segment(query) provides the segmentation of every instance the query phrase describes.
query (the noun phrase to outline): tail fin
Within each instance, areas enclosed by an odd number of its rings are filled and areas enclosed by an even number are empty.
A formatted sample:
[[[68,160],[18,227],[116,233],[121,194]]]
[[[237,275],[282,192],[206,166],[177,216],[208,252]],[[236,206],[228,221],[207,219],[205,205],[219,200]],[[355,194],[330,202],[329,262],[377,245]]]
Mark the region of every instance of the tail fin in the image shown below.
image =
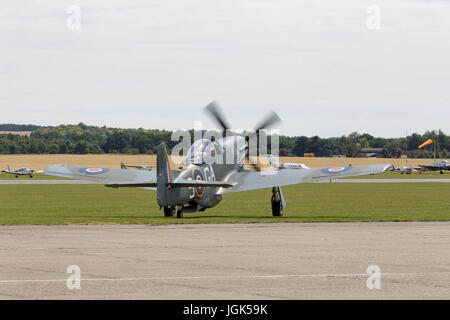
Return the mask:
[[[8,171],[10,171],[11,173],[12,170],[9,164],[8,165]]]
[[[172,182],[172,175],[169,162],[165,143],[163,142],[157,147],[157,198],[159,206],[166,206],[168,201],[168,189],[167,191],[168,184]]]

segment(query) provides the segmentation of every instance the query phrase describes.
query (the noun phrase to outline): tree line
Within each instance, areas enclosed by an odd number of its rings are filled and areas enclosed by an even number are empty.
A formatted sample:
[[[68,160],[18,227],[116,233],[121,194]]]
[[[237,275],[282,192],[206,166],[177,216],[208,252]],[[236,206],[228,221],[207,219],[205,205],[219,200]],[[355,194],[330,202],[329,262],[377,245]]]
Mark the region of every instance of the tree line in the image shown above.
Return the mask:
[[[31,131],[30,137],[8,134],[0,134],[0,154],[96,154],[111,153],[134,154],[155,154],[159,143],[164,142],[171,148],[179,141],[171,141],[172,132],[164,130],[127,129],[91,126],[80,123],[76,125],[42,126],[30,125],[0,124],[0,131]],[[384,157],[398,157],[406,152],[409,158],[433,158],[433,144],[421,150],[416,149],[420,144],[431,138],[436,144],[437,157],[447,158],[450,147],[450,136],[445,134],[442,130],[434,130],[419,134],[415,133],[403,138],[385,138],[375,137],[367,133],[361,134],[354,132],[348,135],[339,137],[322,138],[318,136],[309,137],[305,136],[279,136],[280,156],[302,156],[306,153],[312,153],[320,157],[343,156],[350,157],[354,156],[363,148],[380,148]],[[268,150],[270,149],[270,140]]]

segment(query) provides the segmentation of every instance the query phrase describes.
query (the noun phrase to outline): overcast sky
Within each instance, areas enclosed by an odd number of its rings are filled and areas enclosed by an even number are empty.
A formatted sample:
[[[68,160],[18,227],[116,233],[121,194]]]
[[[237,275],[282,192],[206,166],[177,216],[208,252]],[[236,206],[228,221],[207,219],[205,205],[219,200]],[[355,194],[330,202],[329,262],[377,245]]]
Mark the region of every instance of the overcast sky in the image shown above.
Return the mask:
[[[0,6],[0,123],[28,123],[46,125],[83,122],[87,124],[121,127],[165,128],[192,128],[195,120],[204,121],[206,127],[213,126],[201,110],[210,100],[217,100],[225,110],[229,122],[236,128],[251,128],[265,112],[273,108],[283,120],[280,130],[281,134],[300,135],[339,136],[353,131],[386,137],[399,137],[409,133],[440,128],[450,134],[450,1],[402,0],[373,1],[359,0],[190,0],[114,0],[30,1],[2,0]],[[81,8],[81,26],[76,30],[76,19],[66,11],[72,4]]]

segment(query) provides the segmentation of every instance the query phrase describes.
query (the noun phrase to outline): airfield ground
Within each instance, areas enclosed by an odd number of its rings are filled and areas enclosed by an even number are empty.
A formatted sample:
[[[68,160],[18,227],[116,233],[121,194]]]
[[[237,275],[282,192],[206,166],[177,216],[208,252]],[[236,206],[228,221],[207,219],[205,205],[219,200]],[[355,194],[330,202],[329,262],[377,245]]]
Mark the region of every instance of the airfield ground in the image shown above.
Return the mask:
[[[240,193],[227,194],[219,205],[204,212],[185,214],[184,219],[165,218],[157,205],[156,195],[154,191],[131,188],[113,189],[98,185],[0,185],[0,225],[27,224],[113,223],[147,223],[154,224],[187,223],[264,222],[328,222],[351,221],[419,221],[450,220],[450,204],[447,196],[450,192],[450,183],[327,183],[305,184],[284,187],[283,191],[287,201],[285,216],[278,218],[272,217],[270,206],[270,190],[259,190]]]
[[[132,225],[46,226],[0,226],[0,299],[270,299],[450,299],[450,222],[413,223],[317,223],[176,225],[166,226]],[[69,265],[77,265],[81,271],[81,290],[69,290],[65,284],[69,276],[66,272]],[[367,268],[372,265],[378,266],[380,271],[380,289],[367,289],[368,275]]]
[[[194,214],[186,214],[183,219],[165,218],[156,205],[156,192],[134,188],[112,189],[93,184],[57,184],[77,181],[59,181],[43,175],[15,178],[8,175],[0,175],[8,183],[49,182],[44,185],[14,184],[0,185],[0,299],[306,299],[450,299],[450,220],[450,183],[418,182],[429,178],[447,181],[450,174],[427,173],[408,175],[389,172],[380,175],[366,176],[343,183],[302,184],[282,188],[288,202],[285,216],[277,218],[270,216],[270,190],[260,190],[226,195],[218,207]],[[68,290],[66,269],[70,264],[81,267],[81,290]],[[368,290],[366,283],[369,276],[366,272],[369,265],[377,265],[381,271],[381,289]],[[90,163],[75,159],[67,164],[117,167],[121,161],[136,164],[149,164],[138,159],[117,159],[112,163]],[[42,167],[24,163],[20,165],[41,169],[49,163],[62,163],[44,158]],[[319,166],[339,166],[345,163],[315,163]],[[410,183],[387,183],[399,178]],[[381,221],[416,221],[398,223]]]

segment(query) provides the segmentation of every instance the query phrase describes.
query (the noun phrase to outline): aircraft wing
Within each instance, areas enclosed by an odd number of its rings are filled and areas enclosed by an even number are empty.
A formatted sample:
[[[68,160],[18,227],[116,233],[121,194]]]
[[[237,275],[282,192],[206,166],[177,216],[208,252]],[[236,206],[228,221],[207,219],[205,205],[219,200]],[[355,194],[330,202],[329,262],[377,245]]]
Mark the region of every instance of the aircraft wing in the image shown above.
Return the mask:
[[[119,187],[138,187],[153,190],[157,185],[156,171],[125,169],[97,168],[91,167],[75,167],[56,165],[58,166],[49,166],[44,170],[44,174],[61,177],[68,178],[91,181],[100,184],[104,184],[108,187],[118,188]],[[179,180],[168,184],[173,187],[204,187],[229,188],[236,185],[233,183],[218,181],[205,181],[183,180]]]
[[[238,172],[232,175],[226,182],[236,183],[236,186],[225,189],[222,189],[220,193],[225,194],[223,193],[237,192],[260,189],[311,182],[322,181],[333,179],[372,174],[381,173],[392,168],[392,164],[378,164],[380,165],[357,166],[334,167],[328,168],[319,168],[298,170],[292,169],[286,169],[277,171],[245,172]]]
[[[47,175],[90,181],[95,183],[106,184],[113,182],[137,182],[156,183],[156,171],[125,169],[102,168],[92,167],[80,167],[70,166],[55,165],[46,167],[43,173]]]
[[[436,171],[440,170],[440,167],[433,165],[419,165],[419,170],[425,170]]]

